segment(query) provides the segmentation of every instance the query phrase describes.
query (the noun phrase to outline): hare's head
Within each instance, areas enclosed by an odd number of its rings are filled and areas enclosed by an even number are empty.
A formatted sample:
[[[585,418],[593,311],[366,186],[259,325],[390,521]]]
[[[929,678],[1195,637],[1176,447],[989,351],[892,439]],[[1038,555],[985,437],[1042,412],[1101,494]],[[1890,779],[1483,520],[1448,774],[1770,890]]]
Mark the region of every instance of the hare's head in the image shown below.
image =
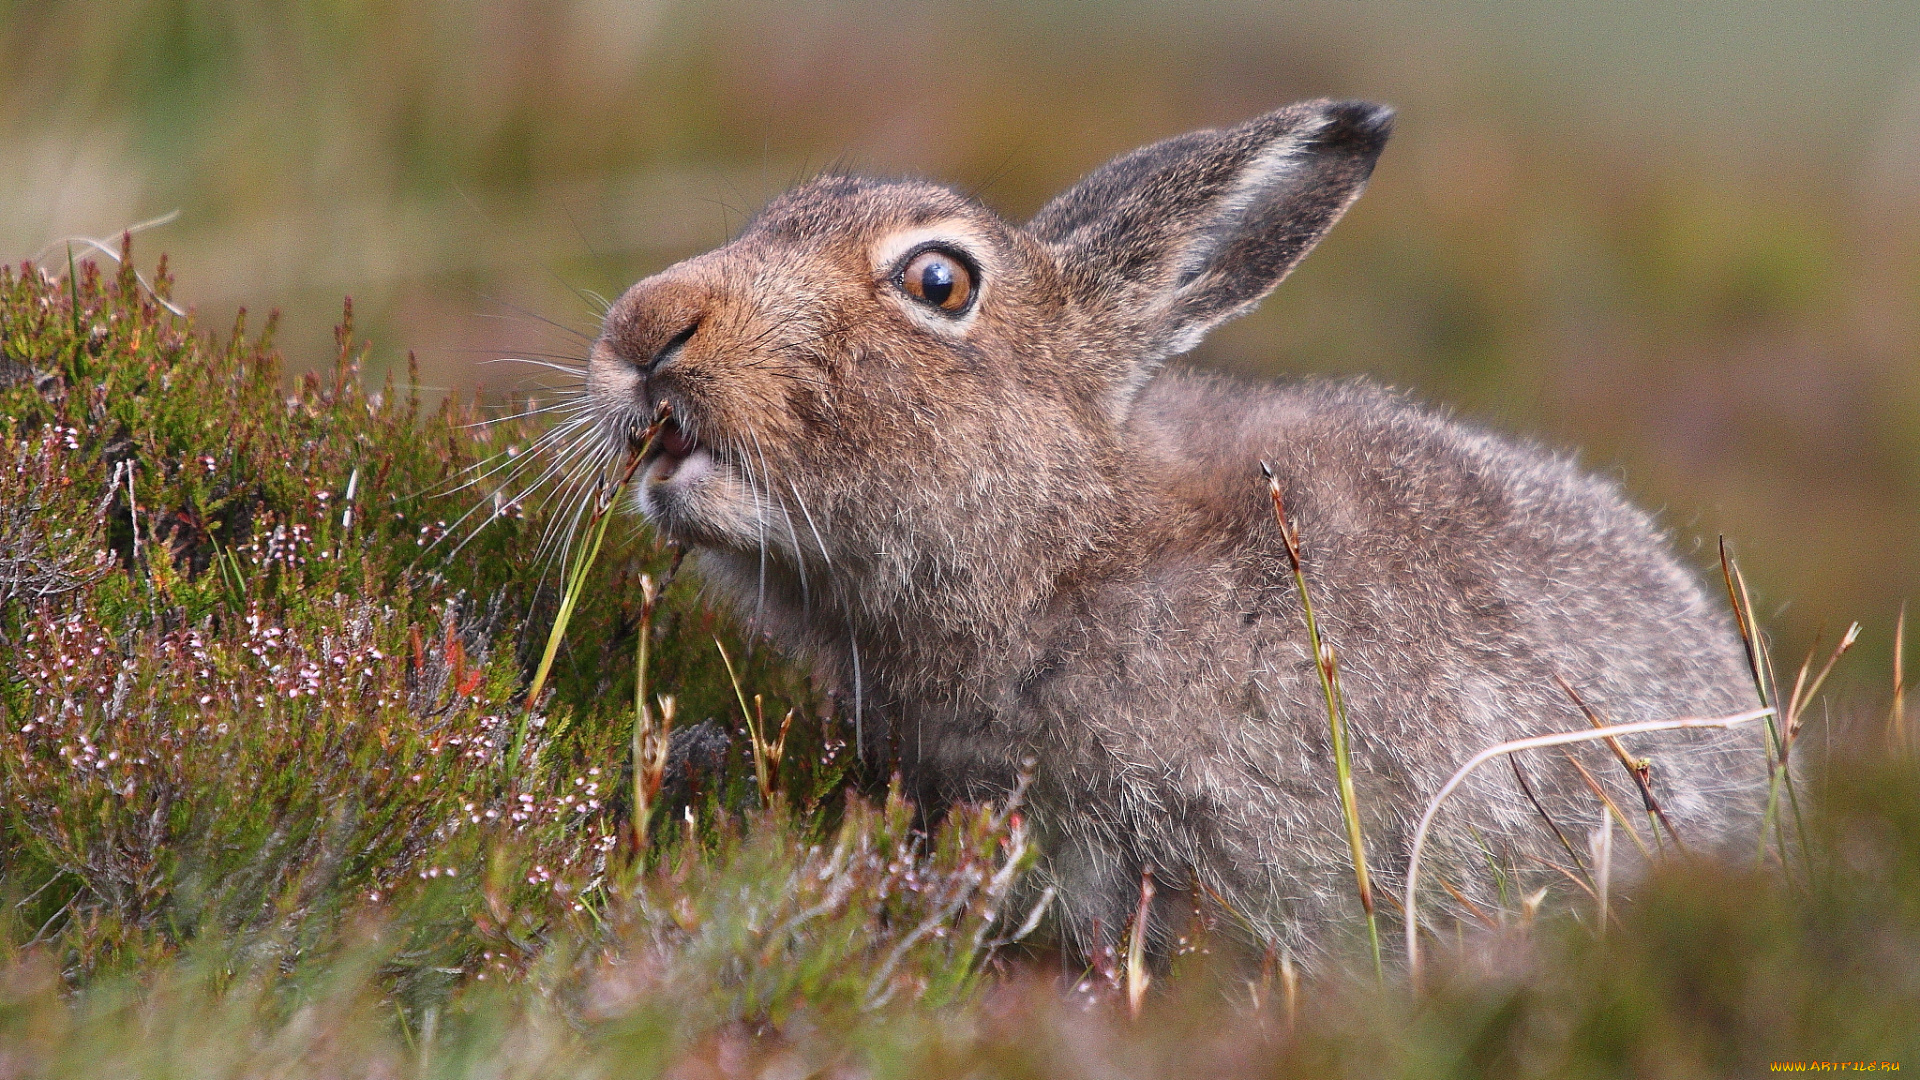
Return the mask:
[[[1100,513],[1132,459],[1126,419],[1136,394],[1166,360],[1194,346],[1211,326],[1247,311],[1301,259],[1359,193],[1390,130],[1390,110],[1365,103],[1316,101],[1288,107],[1231,129],[1198,131],[1146,147],[1106,165],[1017,227],[970,199],[932,184],[827,177],[778,197],[731,243],[635,284],[610,310],[588,366],[587,393],[607,437],[624,443],[668,403],[672,418],[637,477],[639,507],[669,536],[805,574],[812,568],[855,569],[863,599],[876,602],[982,575],[1015,592],[1098,540]]]

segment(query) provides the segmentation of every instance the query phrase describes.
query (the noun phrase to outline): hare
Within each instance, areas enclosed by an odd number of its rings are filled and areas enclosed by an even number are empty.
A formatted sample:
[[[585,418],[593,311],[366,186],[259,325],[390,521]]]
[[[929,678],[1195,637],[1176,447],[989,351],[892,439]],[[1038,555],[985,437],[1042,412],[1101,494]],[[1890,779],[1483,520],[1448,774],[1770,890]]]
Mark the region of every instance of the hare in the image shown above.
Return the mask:
[[[733,241],[633,285],[609,310],[585,374],[585,396],[609,447],[625,447],[666,403],[671,417],[635,476],[637,509],[663,534],[691,546],[706,581],[846,697],[867,755],[893,761],[924,807],[1006,796],[1030,767],[1026,807],[1046,855],[1030,884],[1057,891],[1056,922],[1069,948],[1086,951],[1117,935],[1141,904],[1143,872],[1158,881],[1150,929],[1163,952],[1196,906],[1218,904],[1249,937],[1315,958],[1358,916],[1320,685],[1261,463],[1270,463],[1302,539],[1305,574],[1344,676],[1359,800],[1376,879],[1403,880],[1412,830],[1428,798],[1468,756],[1494,742],[1589,724],[1559,679],[1611,722],[1731,713],[1755,706],[1741,641],[1647,516],[1565,458],[1457,421],[1365,381],[1252,386],[1164,366],[1272,290],[1358,197],[1391,130],[1391,110],[1361,101],[1296,103],[1229,129],[1195,131],[1131,152],[1097,170],[1019,227],[946,187],[828,175],[776,197]],[[1582,846],[1603,812],[1589,784],[1556,752],[1528,761],[1529,795],[1507,769],[1485,769],[1450,805],[1433,867],[1465,896],[1490,896],[1488,860],[1546,880],[1569,857],[1543,815]],[[1757,735],[1692,732],[1628,740],[1631,753],[1652,758],[1652,790],[1680,835],[1702,845],[1739,830],[1765,765]],[[1640,795],[1608,752],[1588,744],[1579,757],[1645,832]]]

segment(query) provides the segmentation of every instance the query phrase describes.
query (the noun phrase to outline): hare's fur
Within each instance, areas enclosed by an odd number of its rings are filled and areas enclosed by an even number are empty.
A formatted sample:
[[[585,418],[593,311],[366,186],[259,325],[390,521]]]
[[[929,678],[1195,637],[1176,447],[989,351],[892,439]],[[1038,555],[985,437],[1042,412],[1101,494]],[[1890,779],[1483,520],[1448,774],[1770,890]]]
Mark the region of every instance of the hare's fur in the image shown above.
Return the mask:
[[[1029,811],[1048,855],[1035,883],[1057,886],[1067,938],[1086,949],[1126,924],[1150,868],[1161,893],[1153,932],[1165,943],[1193,903],[1223,904],[1256,935],[1310,954],[1356,908],[1319,681],[1259,462],[1271,461],[1300,532],[1323,631],[1342,659],[1360,804],[1378,878],[1399,880],[1423,804],[1464,758],[1495,741],[1587,725],[1558,678],[1612,721],[1730,713],[1754,704],[1730,621],[1616,487],[1549,453],[1449,419],[1361,381],[1258,388],[1161,368],[1217,323],[1248,310],[1288,272],[1358,195],[1386,138],[1391,114],[1360,102],[1296,104],[1232,129],[1182,135],[1115,160],[1019,227],[937,185],[827,177],[780,196],[732,243],[636,284],[612,308],[590,363],[587,388],[610,440],[625,441],[665,402],[673,406],[670,439],[641,470],[638,506],[663,532],[695,546],[702,571],[760,628],[812,663],[859,716],[866,754],[896,762],[927,807],[1004,795],[1032,760]],[[1699,734],[1634,740],[1668,816],[1696,844],[1736,831],[1764,765],[1753,737]],[[1489,771],[1452,804],[1437,866],[1467,896],[1489,896],[1487,860],[1536,876],[1567,856],[1509,773]],[[1528,762],[1534,794],[1576,844],[1600,821],[1600,803],[1563,757]],[[941,312],[901,289],[902,260],[930,245],[962,261],[978,279],[971,307]],[[1642,806],[1619,766],[1590,747],[1583,760],[1629,814]]]

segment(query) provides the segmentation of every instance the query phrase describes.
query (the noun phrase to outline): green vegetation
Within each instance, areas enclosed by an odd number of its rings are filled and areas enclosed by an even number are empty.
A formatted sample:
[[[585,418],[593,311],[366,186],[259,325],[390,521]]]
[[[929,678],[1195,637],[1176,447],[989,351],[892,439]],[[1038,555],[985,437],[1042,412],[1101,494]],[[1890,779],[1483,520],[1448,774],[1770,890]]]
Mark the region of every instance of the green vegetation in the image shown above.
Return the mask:
[[[477,463],[533,444],[531,425],[452,402],[427,415],[406,388],[364,388],[350,320],[333,371],[284,383],[267,334],[208,335],[168,309],[165,264],[146,286],[126,259],[104,273],[88,262],[0,271],[0,1076],[627,1076],[1750,1075],[1773,1061],[1920,1061],[1920,780],[1900,710],[1897,746],[1833,764],[1802,798],[1791,872],[1677,863],[1613,905],[1608,933],[1591,933],[1594,905],[1577,892],[1479,912],[1485,926],[1440,927],[1421,991],[1355,953],[1348,968],[1299,975],[1284,959],[1255,970],[1210,961],[1205,920],[1150,993],[1137,957],[1102,956],[1080,973],[1025,945],[1008,899],[1033,852],[1016,807],[957,808],[934,826],[854,762],[831,705],[699,600],[697,585],[624,518],[604,531],[539,701],[525,698],[556,612],[565,553],[535,558],[554,520],[580,507],[462,486]],[[708,719],[727,747],[707,769],[668,768],[657,724]],[[636,732],[635,656],[647,657],[646,694],[674,697]],[[634,793],[654,809],[643,850],[635,850]]]

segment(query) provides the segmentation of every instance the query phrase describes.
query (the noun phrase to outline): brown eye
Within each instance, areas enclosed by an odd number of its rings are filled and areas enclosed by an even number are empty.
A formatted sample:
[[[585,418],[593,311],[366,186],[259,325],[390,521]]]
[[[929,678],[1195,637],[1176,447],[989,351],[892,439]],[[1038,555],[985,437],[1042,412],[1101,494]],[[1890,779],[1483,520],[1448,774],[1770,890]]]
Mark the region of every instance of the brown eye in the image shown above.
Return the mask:
[[[928,249],[912,257],[901,272],[899,279],[900,287],[914,298],[946,313],[957,314],[968,308],[974,291],[973,275],[968,267],[953,255],[938,249]]]

